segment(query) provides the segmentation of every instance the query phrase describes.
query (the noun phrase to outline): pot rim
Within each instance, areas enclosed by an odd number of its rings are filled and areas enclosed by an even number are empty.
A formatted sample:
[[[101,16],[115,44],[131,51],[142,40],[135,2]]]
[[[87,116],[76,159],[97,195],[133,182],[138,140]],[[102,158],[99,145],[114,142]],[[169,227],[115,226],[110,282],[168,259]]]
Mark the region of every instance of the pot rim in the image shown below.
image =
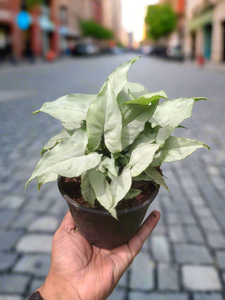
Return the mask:
[[[63,187],[63,178],[66,178],[64,177],[59,175],[57,180],[58,184],[58,188],[64,199],[72,205],[75,206],[81,210],[85,211],[86,212],[90,212],[90,211],[95,214],[107,215],[111,216],[111,214],[107,211],[94,208],[88,207],[83,206],[72,200],[68,194],[65,191]],[[117,210],[117,215],[121,215],[128,212],[132,212],[140,209],[146,206],[154,200],[157,195],[159,191],[159,186],[158,189],[155,185],[155,188],[151,196],[143,203],[131,208],[121,209],[122,210]]]

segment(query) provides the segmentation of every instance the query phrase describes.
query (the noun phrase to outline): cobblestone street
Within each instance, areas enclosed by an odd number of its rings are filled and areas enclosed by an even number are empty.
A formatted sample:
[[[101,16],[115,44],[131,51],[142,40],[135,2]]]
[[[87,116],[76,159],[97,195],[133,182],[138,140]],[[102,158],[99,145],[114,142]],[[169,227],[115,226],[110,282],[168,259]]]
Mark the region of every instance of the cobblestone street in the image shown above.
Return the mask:
[[[182,123],[190,130],[178,129],[174,134],[202,141],[210,146],[211,152],[204,149],[199,150],[184,161],[162,166],[163,172],[166,177],[170,192],[162,188],[149,210],[157,209],[162,213],[160,222],[140,253],[121,279],[117,287],[108,299],[113,300],[220,300],[225,299],[225,141],[225,70],[221,68],[202,68],[190,63],[177,63],[144,57],[133,65],[129,73],[129,80],[143,84],[151,93],[164,89],[170,99],[184,97],[203,96],[210,100],[195,103],[192,118]],[[55,183],[48,183],[38,193],[36,182],[32,182],[24,192],[24,186],[39,159],[39,153],[50,137],[60,132],[61,123],[46,114],[31,115],[45,102],[54,100],[65,94],[74,93],[97,93],[109,74],[120,64],[136,56],[136,54],[124,54],[117,56],[100,56],[95,58],[75,59],[65,59],[51,64],[23,65],[15,67],[7,66],[0,70],[0,236],[0,300],[25,300],[33,291],[41,286],[49,270],[52,238],[68,208]]]

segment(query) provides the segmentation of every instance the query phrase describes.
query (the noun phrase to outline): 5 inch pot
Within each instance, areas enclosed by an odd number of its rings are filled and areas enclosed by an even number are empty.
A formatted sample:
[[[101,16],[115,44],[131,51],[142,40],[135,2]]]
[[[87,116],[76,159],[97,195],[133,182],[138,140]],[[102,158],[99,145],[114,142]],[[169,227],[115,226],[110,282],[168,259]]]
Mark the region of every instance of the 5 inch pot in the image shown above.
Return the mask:
[[[58,181],[58,186],[61,193],[64,198],[67,202],[69,206],[72,216],[81,234],[92,244],[100,248],[112,249],[128,242],[131,237],[133,237],[139,228],[143,220],[149,206],[152,201],[154,200],[158,193],[158,189],[156,187],[149,199],[143,203],[135,207],[121,210],[117,210],[117,214],[119,221],[114,218],[105,210],[96,209],[92,208],[88,208],[81,205],[72,200],[65,189],[64,180],[66,178],[59,176]]]

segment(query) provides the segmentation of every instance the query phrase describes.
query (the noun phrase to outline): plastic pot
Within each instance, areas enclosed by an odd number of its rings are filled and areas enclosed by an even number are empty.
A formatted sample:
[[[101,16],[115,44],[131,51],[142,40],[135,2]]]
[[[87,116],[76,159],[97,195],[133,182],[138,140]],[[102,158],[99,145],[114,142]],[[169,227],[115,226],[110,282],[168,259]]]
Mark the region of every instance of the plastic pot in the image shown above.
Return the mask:
[[[85,207],[75,202],[67,193],[65,189],[64,182],[65,178],[59,176],[58,180],[58,184],[59,190],[64,198],[67,202],[71,212],[73,218],[81,234],[92,244],[100,248],[112,249],[119,246],[124,244],[129,241],[131,237],[133,237],[139,228],[144,218],[148,208],[152,201],[154,200],[158,193],[158,189],[156,187],[151,196],[148,200],[141,204],[135,207],[121,210],[117,210],[117,214],[119,221],[114,218],[105,210],[90,208]]]

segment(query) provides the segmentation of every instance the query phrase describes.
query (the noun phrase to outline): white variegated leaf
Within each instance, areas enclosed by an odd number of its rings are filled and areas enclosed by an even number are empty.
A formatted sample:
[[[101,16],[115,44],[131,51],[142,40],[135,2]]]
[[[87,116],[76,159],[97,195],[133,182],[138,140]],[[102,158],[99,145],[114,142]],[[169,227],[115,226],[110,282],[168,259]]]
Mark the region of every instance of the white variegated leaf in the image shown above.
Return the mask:
[[[78,123],[82,121],[82,120],[86,120],[87,112],[90,105],[94,99],[96,95],[75,94],[71,94],[62,97],[54,101],[44,103],[42,107],[38,110],[33,113],[36,114],[34,113],[44,112],[50,115],[59,120],[63,123]]]
[[[112,206],[113,202],[110,185],[106,179],[106,175],[99,172],[95,169],[93,169],[88,172],[89,180],[93,189],[95,193],[96,197],[103,207],[109,211]]]
[[[79,176],[84,172],[97,166],[101,159],[101,155],[95,152],[88,155],[83,155],[87,144],[87,134],[84,130],[80,129],[74,133],[74,135],[64,140],[54,148],[43,156],[37,165],[32,175],[26,185],[32,180],[37,177],[45,173],[55,173],[62,176],[69,177],[75,177]]]
[[[97,95],[95,99],[92,103],[88,111],[87,118],[88,147],[89,150],[93,151],[97,149],[100,143],[103,135],[104,136],[104,140],[107,147],[111,153],[121,152],[122,147],[121,142],[122,120],[122,116],[114,93],[113,92],[112,87],[109,81],[107,80],[103,87],[101,92]]]
[[[140,147],[138,147],[132,151],[130,160],[129,165],[132,167],[131,172],[132,177],[134,177],[140,175],[151,163],[154,157],[155,153],[159,148],[159,145],[155,144],[147,144]]]
[[[146,106],[136,105],[132,106],[130,105],[126,105],[121,108],[123,119],[122,140],[122,147],[123,149],[132,144],[135,139],[137,138],[141,131],[143,131],[145,127],[145,123],[149,120],[154,113],[156,109],[158,104],[158,100],[153,101],[150,106]]]
[[[166,141],[164,147],[160,148],[160,152],[155,156],[153,162],[152,160],[151,166],[159,166],[164,162],[173,162],[178,161],[184,159],[190,155],[195,151],[200,148],[205,148],[209,149],[209,147],[205,144],[199,141],[194,140],[185,138],[180,138],[172,136],[170,136]]]
[[[42,186],[43,185],[48,182],[52,182],[57,180],[58,178],[58,174],[52,173],[45,173],[43,174],[39,176],[38,175],[37,181],[38,185],[38,189],[39,191]]]
[[[66,138],[70,137],[70,135],[64,128],[61,133],[51,138],[48,142],[43,148],[41,152],[41,156],[47,151],[52,149],[53,148],[59,143]]]
[[[140,58],[141,57],[136,57],[124,63],[114,70],[113,72],[108,78],[112,86],[113,91],[116,96],[120,93],[127,81],[128,76],[127,73],[132,65],[136,60]]]
[[[184,98],[180,98],[180,99],[171,100],[167,101],[164,102],[159,105],[158,106],[150,120],[151,123],[155,123],[161,127],[166,127],[168,126],[175,129],[180,123],[191,116],[193,105],[195,101],[192,98],[188,99]]]
[[[110,174],[111,182],[110,186],[113,199],[113,203],[111,208],[113,208],[114,209],[117,205],[119,201],[123,199],[130,189],[132,183],[131,172],[129,168],[124,168],[120,176],[116,177]]]

